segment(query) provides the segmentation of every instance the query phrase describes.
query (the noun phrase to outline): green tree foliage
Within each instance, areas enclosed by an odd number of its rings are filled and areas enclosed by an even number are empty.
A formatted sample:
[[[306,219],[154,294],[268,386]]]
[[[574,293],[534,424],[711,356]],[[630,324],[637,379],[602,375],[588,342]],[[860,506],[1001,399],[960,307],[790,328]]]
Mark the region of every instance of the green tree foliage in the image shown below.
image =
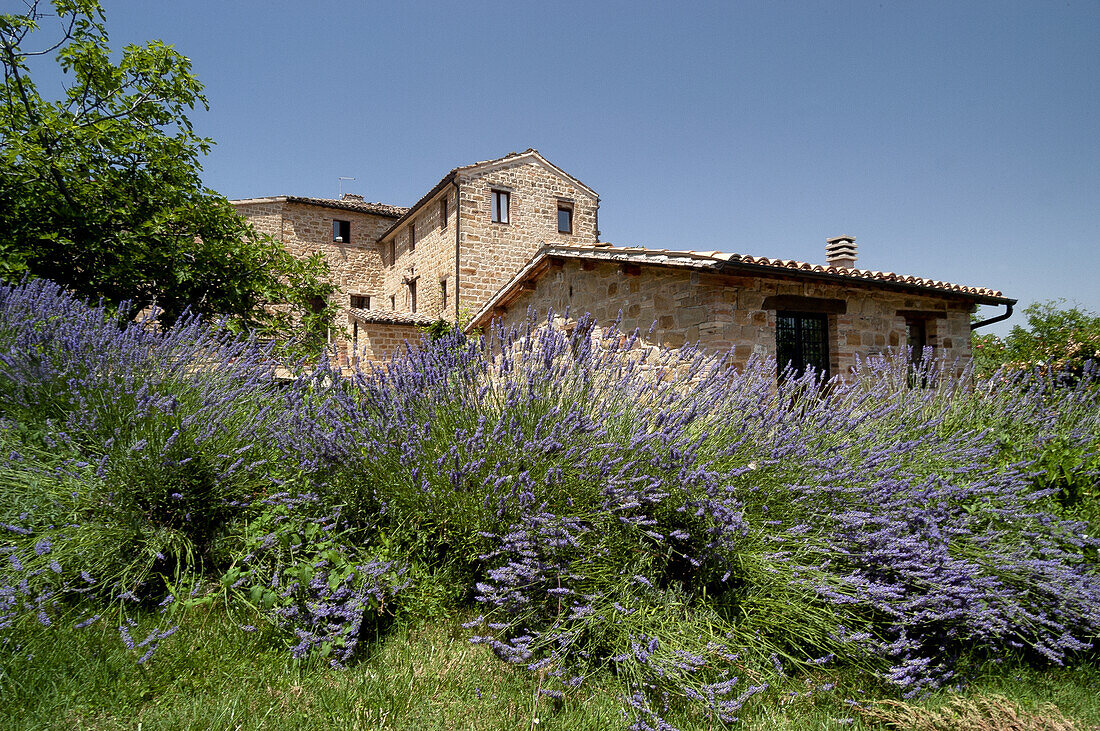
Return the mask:
[[[1045,301],[1031,304],[1023,310],[1028,326],[1015,325],[1004,340],[992,334],[972,335],[972,341],[976,367],[979,372],[988,375],[1003,366],[1016,370],[1038,367],[1049,368],[1080,376],[1086,362],[1090,360],[1100,361],[1100,315],[1077,307],[1066,307],[1064,301]]]
[[[35,0],[23,15],[0,14],[0,47],[5,83],[0,102],[0,278],[16,280],[26,275],[48,278],[89,299],[102,299],[114,307],[127,300],[133,313],[152,305],[163,310],[162,319],[171,322],[187,307],[198,312],[231,316],[238,325],[280,332],[297,322],[320,334],[333,314],[325,299],[332,290],[323,259],[298,260],[235,214],[227,199],[202,185],[200,160],[213,143],[195,133],[187,114],[198,106],[209,108],[189,59],[161,41],[126,46],[113,62],[103,11],[95,0],[53,0],[52,7]],[[29,73],[32,57],[54,54],[67,80],[64,92],[58,100],[43,99]],[[32,49],[40,27],[53,27],[61,20],[61,35],[49,47]]]

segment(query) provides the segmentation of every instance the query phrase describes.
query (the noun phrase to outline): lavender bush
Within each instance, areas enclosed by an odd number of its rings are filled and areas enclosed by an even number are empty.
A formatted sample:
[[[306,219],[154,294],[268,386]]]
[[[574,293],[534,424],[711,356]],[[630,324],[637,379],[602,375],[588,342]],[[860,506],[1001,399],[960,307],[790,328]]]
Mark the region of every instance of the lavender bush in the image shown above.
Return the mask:
[[[539,694],[560,699],[594,676],[619,684],[628,720],[638,728],[667,728],[674,719],[730,722],[770,678],[827,662],[864,666],[908,696],[957,680],[961,662],[1013,653],[1061,664],[1091,650],[1100,624],[1096,523],[1089,524],[1100,434],[1099,392],[1087,378],[1067,388],[1048,373],[1016,374],[973,383],[946,364],[926,362],[915,375],[904,357],[871,359],[847,380],[821,384],[810,375],[776,381],[774,361],[758,360],[739,370],[720,356],[642,348],[636,335],[599,330],[585,320],[569,335],[536,324],[468,340],[455,332],[411,349],[382,367],[348,377],[322,364],[279,387],[270,350],[191,319],[166,332],[115,320],[44,283],[0,288],[0,441],[11,454],[0,484],[0,626],[59,618],[67,606],[79,625],[119,598],[136,597],[166,615],[220,597],[230,609],[250,606],[287,631],[292,653],[347,664],[383,616],[420,617],[477,607],[470,635],[509,662],[530,667]]]
[[[474,639],[541,674],[543,693],[563,693],[592,673],[606,668],[627,681],[639,724],[676,702],[698,702],[715,718],[731,719],[752,681],[731,677],[731,658],[775,672],[830,657],[868,664],[909,696],[952,679],[956,662],[967,648],[994,655],[1020,649],[1059,663],[1088,647],[1100,623],[1093,529],[1047,513],[1049,491],[1035,490],[1031,464],[1015,457],[1033,453],[1077,414],[1096,414],[1095,394],[1084,388],[1052,396],[1046,385],[1017,380],[972,387],[934,363],[915,379],[905,358],[869,361],[848,383],[817,384],[811,376],[774,383],[774,364],[762,361],[736,372],[719,356],[636,351],[633,339],[617,333],[598,346],[589,323],[568,336],[546,328],[495,334],[479,343],[444,339],[349,381],[321,372],[299,383],[292,428],[281,436],[285,458],[298,457],[326,500],[343,505],[366,539],[382,525],[408,546],[431,546],[440,572],[461,578],[485,612]],[[1069,429],[1096,445],[1096,418]],[[1006,451],[1004,427],[1020,440]]]
[[[45,281],[0,287],[0,439],[10,460],[0,519],[15,542],[4,547],[10,558],[33,568],[37,593],[57,593],[57,585],[89,587],[104,600],[161,600],[173,585],[199,577],[217,563],[216,542],[254,495],[269,489],[276,475],[269,469],[265,449],[252,438],[271,418],[271,404],[278,400],[269,350],[193,318],[185,318],[163,333],[144,323],[121,323],[101,307],[88,307]],[[31,553],[30,546],[51,545],[49,553]]]

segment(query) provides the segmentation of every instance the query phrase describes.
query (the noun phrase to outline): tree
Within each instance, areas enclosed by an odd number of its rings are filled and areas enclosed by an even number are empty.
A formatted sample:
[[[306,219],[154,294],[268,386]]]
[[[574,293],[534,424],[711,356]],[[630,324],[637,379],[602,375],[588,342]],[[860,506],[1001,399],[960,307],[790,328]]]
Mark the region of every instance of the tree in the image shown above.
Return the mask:
[[[1087,361],[1100,361],[1100,315],[1077,307],[1065,307],[1063,302],[1045,301],[1031,304],[1023,310],[1028,326],[1015,325],[1003,340],[993,335],[972,335],[972,342],[978,372],[988,375],[1001,366],[1016,370],[1040,367],[1073,376],[1082,376]]]
[[[293,258],[272,238],[258,234],[221,195],[202,186],[200,159],[214,143],[195,134],[187,114],[197,106],[209,108],[189,59],[161,41],[125,46],[117,63],[112,62],[104,14],[96,0],[52,0],[52,9],[34,0],[24,15],[0,15],[0,50],[4,71],[4,89],[0,104],[0,277],[12,280],[28,275],[51,279],[90,299],[102,299],[115,307],[128,300],[132,314],[152,305],[161,309],[165,320],[172,321],[185,309],[231,316],[239,325],[279,330],[299,319],[316,331],[331,318],[326,266],[320,256],[305,261]],[[67,80],[62,99],[43,100],[30,76],[28,60],[53,53]],[[25,47],[43,19],[54,15],[62,21],[61,38],[41,51]]]

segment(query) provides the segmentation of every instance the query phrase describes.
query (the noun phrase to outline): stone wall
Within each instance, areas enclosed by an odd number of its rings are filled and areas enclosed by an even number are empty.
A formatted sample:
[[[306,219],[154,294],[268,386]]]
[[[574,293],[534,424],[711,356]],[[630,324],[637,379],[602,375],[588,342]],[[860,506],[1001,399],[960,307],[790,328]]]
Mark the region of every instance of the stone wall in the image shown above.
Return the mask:
[[[372,309],[380,309],[384,302],[388,309],[380,248],[377,239],[396,221],[394,217],[273,199],[264,201],[256,200],[233,203],[237,213],[245,217],[262,233],[268,234],[280,241],[290,254],[304,259],[317,252],[324,254],[335,286],[334,301],[338,311],[333,330],[333,340],[342,354],[347,346],[343,335],[349,332],[348,310],[351,295],[370,295]],[[338,242],[333,241],[333,220],[341,220],[350,222],[350,241]]]
[[[456,211],[454,186],[448,186],[420,208],[412,218],[381,241],[382,260],[385,264],[382,286],[386,294],[385,305],[389,308],[390,296],[394,296],[395,312],[412,312],[409,282],[416,282],[417,313],[456,321],[455,296],[455,229]],[[416,238],[415,248],[411,248],[409,242],[410,224],[415,226]],[[444,199],[446,203],[447,220],[442,219]],[[446,287],[446,308],[443,301],[444,282]],[[395,261],[389,260],[392,252]]]
[[[532,157],[518,157],[461,179],[459,269],[461,309],[471,314],[477,311],[545,245],[562,244],[590,244],[598,241],[597,220],[598,197]],[[509,223],[494,223],[491,219],[492,190],[504,190],[510,193]],[[557,216],[559,200],[573,205],[573,234],[559,234]]]
[[[369,323],[353,320],[349,329],[349,339],[346,358],[340,358],[342,365],[364,365],[368,363],[388,360],[394,352],[403,350],[407,344],[415,347],[420,343],[423,336],[417,326],[391,323]]]
[[[888,352],[906,345],[906,316],[923,320],[933,353],[964,363],[970,359],[969,303],[930,295],[897,293],[878,288],[744,276],[730,276],[681,268],[629,265],[568,258],[551,261],[551,267],[536,280],[533,289],[526,290],[510,303],[499,318],[508,326],[525,322],[529,308],[542,318],[552,308],[558,326],[567,327],[585,312],[593,315],[600,326],[609,326],[621,315],[623,332],[641,331],[643,342],[673,348],[697,342],[709,351],[733,351],[733,360],[743,366],[752,355],[776,356],[776,313],[775,302],[798,302],[797,298],[844,302],[844,312],[828,313],[830,369],[835,375],[849,372],[859,357]]]

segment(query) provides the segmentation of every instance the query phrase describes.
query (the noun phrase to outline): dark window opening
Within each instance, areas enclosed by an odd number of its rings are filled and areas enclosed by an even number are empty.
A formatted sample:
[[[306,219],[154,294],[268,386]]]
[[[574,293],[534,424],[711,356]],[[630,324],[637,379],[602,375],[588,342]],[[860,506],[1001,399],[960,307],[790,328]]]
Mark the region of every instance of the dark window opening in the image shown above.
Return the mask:
[[[572,234],[573,230],[573,205],[565,203],[559,203],[557,209],[558,233]]]
[[[369,295],[362,295],[352,294],[350,297],[350,308],[357,309],[369,310],[371,304]]]
[[[395,303],[396,301],[396,295],[391,295],[390,297],[390,301],[391,311],[395,311],[396,309]]]
[[[417,312],[417,301],[416,282],[412,281],[408,283],[410,310],[413,314]]]
[[[906,330],[906,342],[910,364],[909,385],[914,388],[918,387],[926,388],[933,384],[934,380],[931,369],[925,361],[925,356],[931,357],[931,351],[925,351],[928,346],[927,329],[927,320],[916,318],[906,318],[905,324]]]
[[[442,310],[446,310],[448,303],[448,299],[447,282],[445,279],[440,281],[441,307]]]
[[[781,375],[788,367],[796,377],[812,368],[825,378],[829,377],[828,316],[824,314],[806,313],[778,312],[776,324],[776,353],[778,370]]]
[[[924,349],[928,346],[927,335],[926,321],[921,319],[906,319],[906,339],[909,350],[909,358],[911,362],[916,363],[921,361],[924,354]]]
[[[509,224],[509,215],[510,195],[507,191],[491,190],[491,204],[492,208],[491,215],[492,222],[500,223]]]
[[[440,202],[440,229],[446,229],[448,225],[448,202],[447,198],[443,198]]]
[[[350,243],[350,222],[348,221],[333,219],[333,242],[344,243]]]
[[[416,240],[416,232],[415,223],[411,222],[409,225],[409,250],[410,252],[415,250]]]

